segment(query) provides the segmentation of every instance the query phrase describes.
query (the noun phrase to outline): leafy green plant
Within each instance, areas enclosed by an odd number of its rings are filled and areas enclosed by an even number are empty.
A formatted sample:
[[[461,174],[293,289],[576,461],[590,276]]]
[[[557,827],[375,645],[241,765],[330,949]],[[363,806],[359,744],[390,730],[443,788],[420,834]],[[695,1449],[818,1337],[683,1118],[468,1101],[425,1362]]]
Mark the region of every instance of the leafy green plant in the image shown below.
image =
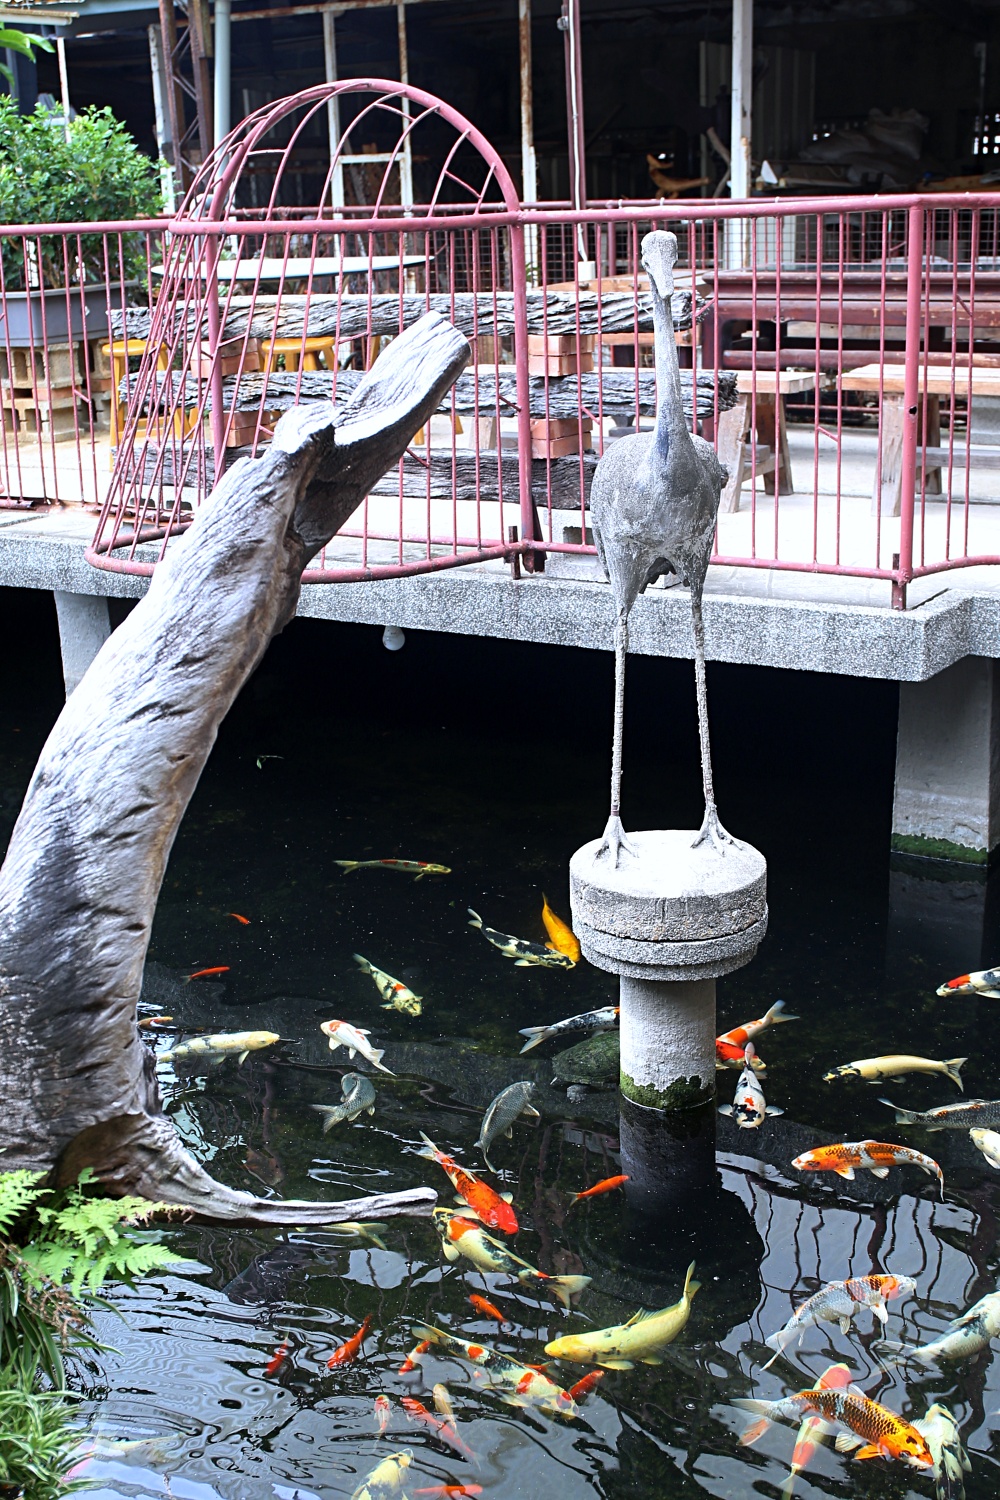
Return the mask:
[[[0,199],[4,221],[23,225],[154,218],[163,208],[158,166],[141,152],[125,126],[106,108],[89,107],[67,125],[40,105],[29,115],[21,116],[10,96],[0,96]],[[86,234],[79,237],[32,236],[25,242],[12,238],[3,243],[3,271],[7,290],[24,290],[27,285],[49,287],[141,278],[146,274],[142,236],[126,234],[106,247],[103,236]]]
[[[51,1391],[38,1391],[8,1382],[0,1384],[0,1495],[24,1495],[25,1500],[54,1500],[85,1487],[86,1481],[66,1479],[80,1446],[81,1429],[71,1423],[72,1407],[63,1393]]]
[[[53,44],[46,38],[38,35],[26,33],[18,29],[0,25],[0,49],[9,49],[32,59],[35,50],[53,51]],[[12,92],[15,86],[14,73],[6,64],[0,63],[0,73],[6,80]]]

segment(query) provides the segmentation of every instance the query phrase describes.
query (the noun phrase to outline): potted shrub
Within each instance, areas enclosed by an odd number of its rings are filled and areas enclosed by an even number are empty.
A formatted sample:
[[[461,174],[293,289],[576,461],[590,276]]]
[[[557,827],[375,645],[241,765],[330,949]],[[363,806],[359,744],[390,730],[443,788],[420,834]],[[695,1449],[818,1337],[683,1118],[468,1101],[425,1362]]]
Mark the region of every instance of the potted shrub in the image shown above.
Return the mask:
[[[10,96],[0,96],[0,206],[5,223],[26,225],[154,218],[162,205],[158,170],[108,108],[89,107],[67,125],[40,104],[33,113],[22,117]],[[83,336],[87,311],[103,309],[109,278],[115,286],[144,279],[146,266],[142,235],[124,235],[120,256],[117,239],[109,246],[107,271],[103,235],[84,235],[67,239],[57,235],[7,236],[1,240],[4,306],[0,308],[0,343],[23,346],[41,340],[45,299],[44,332],[50,342]]]

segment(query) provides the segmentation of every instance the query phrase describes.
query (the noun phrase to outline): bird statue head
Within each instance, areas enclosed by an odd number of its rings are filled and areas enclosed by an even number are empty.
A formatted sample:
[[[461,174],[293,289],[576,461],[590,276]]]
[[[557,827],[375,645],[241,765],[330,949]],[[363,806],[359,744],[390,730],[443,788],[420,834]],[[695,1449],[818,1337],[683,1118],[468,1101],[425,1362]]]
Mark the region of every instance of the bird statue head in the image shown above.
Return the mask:
[[[674,234],[663,231],[655,231],[644,236],[641,246],[641,263],[650,278],[657,293],[663,301],[669,303],[674,289],[673,268],[678,256],[677,238]]]

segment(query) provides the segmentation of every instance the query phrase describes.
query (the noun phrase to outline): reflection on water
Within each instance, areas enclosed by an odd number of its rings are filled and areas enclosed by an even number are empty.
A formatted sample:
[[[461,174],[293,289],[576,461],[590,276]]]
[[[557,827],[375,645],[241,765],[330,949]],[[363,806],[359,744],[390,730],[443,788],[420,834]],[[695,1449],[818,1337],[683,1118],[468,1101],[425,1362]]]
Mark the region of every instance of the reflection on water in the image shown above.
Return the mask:
[[[801,1151],[830,1138],[903,1140],[879,1093],[921,1109],[956,1098],[950,1084],[918,1076],[884,1089],[821,1077],[834,1064],[894,1050],[969,1057],[968,1095],[998,1095],[994,1001],[934,999],[939,979],[1000,955],[991,885],[945,891],[924,872],[891,881],[887,851],[892,719],[888,688],[712,670],[725,822],[768,853],[772,928],[752,967],[719,983],[720,1024],[739,1024],[781,997],[802,1020],[763,1035],[768,1099],[787,1111],[750,1136],[706,1110],[677,1126],[619,1106],[615,1093],[552,1086],[553,1042],[520,1059],[518,1029],[612,1002],[614,981],[582,964],[574,973],[515,968],[466,925],[470,905],[491,925],[539,942],[542,890],[565,916],[567,858],[603,821],[609,664],[601,658],[415,638],[396,657],[380,651],[376,632],[296,627],[248,689],[225,730],[173,854],[154,934],[144,1005],[214,1030],[271,1029],[288,1039],[276,1051],[200,1073],[160,1068],[169,1110],[192,1150],[226,1181],[265,1194],[338,1198],[430,1182],[449,1201],[444,1174],[417,1155],[421,1131],[471,1165],[483,1108],[507,1082],[532,1078],[541,1120],[519,1120],[493,1153],[523,1225],[515,1248],[544,1271],[593,1277],[572,1313],[516,1284],[444,1261],[429,1220],[393,1220],[371,1239],[324,1231],[170,1230],[178,1249],[201,1262],[201,1273],[157,1278],[115,1296],[126,1321],[100,1320],[113,1352],[87,1375],[86,1423],[106,1442],[89,1468],[97,1496],[346,1498],[386,1450],[413,1449],[407,1489],[474,1483],[496,1497],[778,1496],[795,1434],[776,1426],[753,1448],[739,1448],[734,1395],[773,1398],[812,1382],[833,1359],[848,1362],[864,1390],[911,1416],[942,1400],[957,1414],[973,1460],[969,1500],[992,1496],[1000,1366],[989,1349],[953,1369],[881,1366],[871,1348],[880,1328],[863,1313],[848,1334],[823,1324],[765,1373],[766,1339],[825,1281],[890,1270],[917,1278],[917,1295],[890,1305],[889,1337],[924,1342],[997,1283],[1000,1182],[962,1132],[911,1136],[944,1165],[948,1201],[919,1173],[802,1180],[788,1164]],[[661,1366],[607,1372],[572,1424],[508,1406],[457,1362],[429,1353],[411,1375],[398,1372],[423,1321],[538,1363],[545,1341],[675,1302],[691,1258],[701,1284],[689,1324]],[[688,665],[637,661],[630,709],[629,822],[694,826],[699,796],[693,713],[678,727],[671,705],[691,703]],[[318,1023],[335,1016],[369,1028],[397,1077],[376,1076],[377,1113],[324,1135],[312,1103],[337,1103],[347,1054],[329,1052]],[[4,835],[54,707],[25,679],[0,701]],[[795,1488],[801,1495],[932,1494],[927,1479],[821,1450]],[[404,1418],[400,1396],[430,1401],[434,1382],[446,1381],[473,1463]],[[420,1019],[385,1010],[351,955],[360,952],[425,998]],[[367,869],[343,876],[333,860],[387,856],[443,861],[455,873],[419,881]],[[329,1353],[370,1316],[364,1359],[330,1372]],[[567,1210],[573,1191],[625,1170],[629,1188]],[[378,1440],[372,1401],[384,1392],[394,1405],[388,1438]],[[505,1312],[502,1330],[468,1303],[477,1290]],[[229,965],[221,979],[183,982],[196,968]],[[273,1376],[264,1370],[281,1342],[292,1352]],[[582,740],[580,703],[599,704]],[[567,1386],[584,1371],[552,1371]]]

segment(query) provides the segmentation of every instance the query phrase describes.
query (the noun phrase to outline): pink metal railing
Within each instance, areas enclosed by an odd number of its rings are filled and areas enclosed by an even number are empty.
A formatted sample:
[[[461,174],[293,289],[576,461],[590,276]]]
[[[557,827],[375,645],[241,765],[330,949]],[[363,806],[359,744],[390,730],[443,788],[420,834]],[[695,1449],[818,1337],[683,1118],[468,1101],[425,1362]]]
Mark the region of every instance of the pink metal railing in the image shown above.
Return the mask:
[[[309,581],[352,581],[518,557],[539,570],[547,557],[592,555],[588,501],[595,465],[606,444],[655,421],[651,304],[640,260],[642,234],[656,227],[678,235],[675,312],[690,420],[714,441],[734,474],[720,510],[716,565],[881,580],[898,608],[914,578],[1000,562],[1000,364],[1000,209],[989,195],[861,197],[739,203],[712,201],[522,209],[501,161],[461,116],[428,94],[377,80],[353,80],[268,106],[244,122],[205,166],[182,211],[170,224],[15,228],[5,253],[0,314],[6,321],[13,266],[29,277],[51,238],[71,291],[56,295],[72,307],[84,296],[83,235],[99,236],[106,271],[85,340],[120,346],[122,421],[114,443],[99,434],[93,358],[83,373],[66,443],[39,417],[40,434],[24,430],[7,366],[0,374],[8,420],[0,468],[11,502],[36,498],[23,476],[42,474],[45,498],[91,502],[102,508],[90,559],[98,567],[147,574],[211,489],[218,464],[267,444],[276,414],[296,401],[347,399],[381,343],[433,306],[467,332],[475,360],[422,434],[306,575]],[[332,100],[349,119],[315,207],[289,200],[295,142],[325,128]],[[399,201],[405,147],[426,174],[412,203]],[[372,168],[350,150],[351,134],[378,143]],[[141,249],[146,274],[122,276],[127,244]],[[126,337],[144,351],[135,371],[123,357]],[[34,346],[41,356],[55,342],[42,326]],[[106,467],[109,446],[119,450],[113,477]]]

